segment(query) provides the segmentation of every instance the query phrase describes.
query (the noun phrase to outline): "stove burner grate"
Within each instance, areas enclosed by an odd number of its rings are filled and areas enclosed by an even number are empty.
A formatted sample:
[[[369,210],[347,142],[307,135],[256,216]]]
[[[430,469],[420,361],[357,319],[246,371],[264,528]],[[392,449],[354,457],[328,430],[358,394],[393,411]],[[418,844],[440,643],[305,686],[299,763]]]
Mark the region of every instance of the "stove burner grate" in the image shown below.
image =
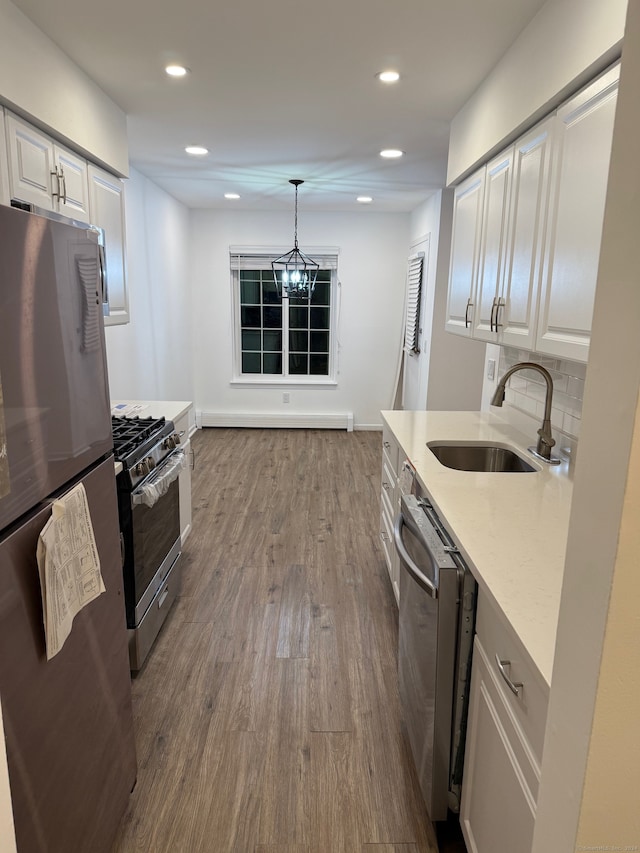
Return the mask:
[[[158,419],[137,417],[131,418],[112,417],[112,428],[116,460],[121,461],[134,452],[151,437],[162,432],[165,427],[166,421],[164,417]]]

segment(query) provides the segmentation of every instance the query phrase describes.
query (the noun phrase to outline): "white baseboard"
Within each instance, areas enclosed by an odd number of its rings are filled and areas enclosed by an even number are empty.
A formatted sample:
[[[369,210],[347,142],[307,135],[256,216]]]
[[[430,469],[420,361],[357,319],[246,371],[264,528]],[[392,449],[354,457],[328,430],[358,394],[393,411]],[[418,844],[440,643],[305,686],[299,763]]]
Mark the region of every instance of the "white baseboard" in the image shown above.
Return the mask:
[[[238,427],[261,428],[306,428],[339,429],[350,431],[354,430],[353,413],[290,413],[286,414],[272,413],[239,413],[217,412],[200,412],[198,426],[207,427]]]

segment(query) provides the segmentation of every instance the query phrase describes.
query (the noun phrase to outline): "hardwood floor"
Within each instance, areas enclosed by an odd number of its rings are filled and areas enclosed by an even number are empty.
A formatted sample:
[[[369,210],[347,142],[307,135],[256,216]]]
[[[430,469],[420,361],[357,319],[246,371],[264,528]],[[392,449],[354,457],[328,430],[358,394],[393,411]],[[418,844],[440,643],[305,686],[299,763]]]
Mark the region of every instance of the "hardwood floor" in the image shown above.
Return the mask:
[[[183,553],[183,590],[133,688],[139,778],[117,838],[113,853],[410,853],[433,853],[437,848],[402,731],[396,673],[397,612],[378,538],[380,473],[380,433],[361,432],[208,429],[200,432],[192,440],[197,459],[193,479],[194,528]]]

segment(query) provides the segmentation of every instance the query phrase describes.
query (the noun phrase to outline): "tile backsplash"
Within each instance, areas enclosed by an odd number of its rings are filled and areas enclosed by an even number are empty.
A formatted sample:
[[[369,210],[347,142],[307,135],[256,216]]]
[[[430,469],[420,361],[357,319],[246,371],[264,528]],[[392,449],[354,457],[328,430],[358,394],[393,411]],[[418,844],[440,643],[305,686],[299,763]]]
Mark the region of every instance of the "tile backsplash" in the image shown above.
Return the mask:
[[[508,347],[501,347],[498,372],[499,377],[517,362],[529,361],[539,364],[548,370],[553,380],[552,428],[575,440],[579,439],[586,372],[587,365]],[[535,371],[519,371],[510,378],[506,388],[505,403],[522,412],[538,419],[543,418],[546,385],[542,376]]]

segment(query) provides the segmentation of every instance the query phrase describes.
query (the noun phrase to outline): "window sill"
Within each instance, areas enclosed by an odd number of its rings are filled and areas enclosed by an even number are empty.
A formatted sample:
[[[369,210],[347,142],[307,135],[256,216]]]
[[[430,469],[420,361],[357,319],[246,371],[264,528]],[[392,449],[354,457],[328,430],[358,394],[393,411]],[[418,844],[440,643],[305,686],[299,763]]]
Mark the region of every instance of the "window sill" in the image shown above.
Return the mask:
[[[294,377],[287,377],[269,378],[265,377],[247,378],[243,377],[241,378],[235,378],[230,381],[230,386],[255,387],[300,387],[304,388],[315,387],[336,387],[338,384],[337,380],[329,377],[320,377],[316,378],[306,377],[292,378]]]

